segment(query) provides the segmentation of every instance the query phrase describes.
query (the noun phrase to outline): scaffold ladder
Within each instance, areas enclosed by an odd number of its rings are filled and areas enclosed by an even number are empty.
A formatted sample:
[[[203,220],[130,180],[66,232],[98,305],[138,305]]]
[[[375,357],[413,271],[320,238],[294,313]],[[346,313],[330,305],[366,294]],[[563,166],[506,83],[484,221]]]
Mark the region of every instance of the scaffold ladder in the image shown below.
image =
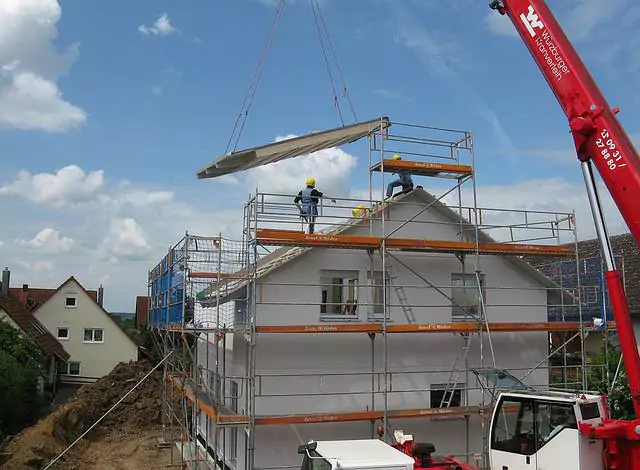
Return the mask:
[[[386,260],[386,267],[387,275],[390,285],[393,287],[401,307],[406,318],[409,324],[415,324],[416,320],[403,287],[400,283],[397,282],[398,277],[394,266],[390,260]]]
[[[464,343],[459,353],[456,358],[439,406],[440,408],[449,407],[454,399],[458,384],[460,383],[460,377],[469,352],[471,341],[471,336],[467,334],[462,333],[460,334],[464,339]]]

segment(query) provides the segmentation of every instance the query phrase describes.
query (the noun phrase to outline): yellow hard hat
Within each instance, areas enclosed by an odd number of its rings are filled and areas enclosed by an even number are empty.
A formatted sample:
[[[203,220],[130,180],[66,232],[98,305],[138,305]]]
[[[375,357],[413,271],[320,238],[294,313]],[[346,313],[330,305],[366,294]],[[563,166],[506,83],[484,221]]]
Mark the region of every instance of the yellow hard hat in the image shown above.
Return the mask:
[[[308,178],[306,181],[306,186],[315,186],[315,179],[313,178]]]
[[[401,159],[400,155],[396,154],[395,154],[392,159],[393,160],[401,160]]]

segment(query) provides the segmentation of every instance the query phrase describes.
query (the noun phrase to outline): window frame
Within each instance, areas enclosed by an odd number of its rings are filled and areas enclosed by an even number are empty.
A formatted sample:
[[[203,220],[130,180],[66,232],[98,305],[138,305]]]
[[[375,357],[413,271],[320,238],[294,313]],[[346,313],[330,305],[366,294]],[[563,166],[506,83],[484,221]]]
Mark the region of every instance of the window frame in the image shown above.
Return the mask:
[[[319,314],[321,320],[359,320],[358,307],[360,292],[360,287],[359,271],[355,270],[319,270],[319,277],[320,291]]]
[[[76,309],[78,304],[78,298],[77,294],[73,293],[69,293],[65,294],[65,304],[64,304],[66,309]],[[73,299],[73,305],[69,305],[68,301]]]
[[[68,341],[70,337],[70,328],[68,327],[57,327],[57,330],[56,339],[64,341]],[[66,336],[60,336],[60,331],[62,330],[66,330],[67,333]]]
[[[484,313],[481,308],[479,296],[477,295],[478,289],[476,277],[476,273],[467,273],[453,272],[450,275],[451,291],[451,323],[470,321],[484,320]],[[484,273],[479,273],[483,301],[486,307],[487,298],[486,277]],[[470,307],[475,308],[477,313],[476,317],[471,316],[465,311],[460,309],[454,302],[464,307]],[[475,296],[476,304],[466,304],[469,299],[473,296],[473,292],[477,293]],[[462,291],[463,302],[459,302],[456,295],[456,291]]]
[[[81,361],[65,361],[65,362],[61,364],[60,368],[58,370],[58,375],[63,375],[72,376],[76,377],[81,375]],[[77,364],[78,369],[78,373],[76,374],[72,374],[71,371],[71,364]],[[60,370],[63,366],[64,370],[64,371]]]
[[[372,318],[384,318],[385,310],[384,294],[386,293],[386,305],[389,307],[391,295],[391,282],[388,272],[383,278],[383,272],[380,270],[375,270],[373,271],[367,270],[367,279],[369,282],[371,305],[369,305],[369,313]],[[391,308],[387,308],[386,314],[388,319],[390,319],[391,313]],[[379,297],[380,302],[378,303],[376,297]]]
[[[429,393],[430,404],[430,408],[442,408],[440,404],[444,396],[444,392],[448,389],[448,384],[430,384]],[[463,406],[465,395],[466,385],[463,383],[458,383],[454,388],[455,392],[450,407],[458,407]],[[439,398],[439,400],[434,400],[433,393],[442,394]],[[459,394],[458,404],[454,406],[455,400],[455,394]]]
[[[100,344],[104,343],[104,329],[102,328],[84,328],[83,333],[83,343],[88,344]],[[98,331],[102,332],[101,333],[101,339],[96,341],[95,337],[95,333]],[[91,339],[87,341],[87,333],[88,331],[92,332],[91,335]]]

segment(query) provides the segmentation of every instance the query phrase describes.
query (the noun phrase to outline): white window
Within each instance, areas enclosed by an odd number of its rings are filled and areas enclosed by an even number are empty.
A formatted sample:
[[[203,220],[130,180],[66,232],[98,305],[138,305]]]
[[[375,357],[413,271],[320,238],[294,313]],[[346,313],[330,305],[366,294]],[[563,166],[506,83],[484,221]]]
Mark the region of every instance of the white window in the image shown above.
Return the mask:
[[[348,315],[357,317],[358,288],[358,271],[321,271],[320,275],[321,293],[320,314],[323,316]]]
[[[103,343],[103,329],[84,329],[84,343]]]
[[[62,364],[60,364],[58,372],[62,375],[72,375],[79,376],[81,369],[81,363],[77,361],[69,361]]]
[[[57,339],[60,339],[65,340],[69,339],[69,328],[65,327],[61,327],[57,328]]]
[[[383,292],[386,294],[386,305],[388,306],[395,302],[391,300],[390,281],[388,275],[384,281],[384,290],[383,287],[383,280],[382,271],[374,271],[372,280],[371,271],[367,271],[367,278],[369,279],[371,290],[371,305],[368,310],[372,312],[374,317],[383,319],[385,298]],[[387,308],[387,318],[389,318],[389,308]],[[396,304],[397,306],[397,299],[395,299]]]
[[[65,297],[65,308],[76,308],[77,304],[77,296],[74,294],[67,294]]]
[[[480,291],[475,273],[451,273],[452,322],[468,322],[479,321],[483,319],[483,314],[481,302]],[[484,274],[480,274],[479,277],[482,290],[482,298],[486,306],[486,294]]]

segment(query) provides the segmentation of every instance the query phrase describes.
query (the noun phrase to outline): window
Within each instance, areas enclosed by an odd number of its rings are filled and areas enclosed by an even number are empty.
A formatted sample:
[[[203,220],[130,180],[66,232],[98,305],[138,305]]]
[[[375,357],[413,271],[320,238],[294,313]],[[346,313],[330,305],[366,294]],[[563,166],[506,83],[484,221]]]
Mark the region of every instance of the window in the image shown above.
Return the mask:
[[[238,428],[234,426],[234,427],[229,428],[230,432],[230,459],[233,463],[237,461],[238,433]],[[230,408],[233,413],[238,414],[238,395],[239,391],[238,382],[234,381],[230,381]]]
[[[65,298],[65,307],[68,308],[76,308],[77,304],[77,296],[74,294],[67,294]]]
[[[475,273],[451,273],[452,322],[461,321],[476,321],[482,319],[482,312],[480,300],[480,294]],[[486,306],[486,295],[484,274],[479,275],[482,291],[482,296]]]
[[[321,458],[320,454],[316,451],[308,451],[308,455],[305,455],[302,466],[302,470],[331,470],[332,466],[325,458]]]
[[[81,362],[69,361],[59,365],[58,373],[62,375],[71,375],[80,376],[80,368]]]
[[[556,403],[536,402],[534,407],[534,402],[530,400],[505,399],[499,403],[499,411],[493,424],[491,449],[523,455],[531,455],[545,445],[562,431],[566,429],[577,429],[577,422],[573,405],[562,403]]]
[[[372,306],[370,307],[374,315],[381,317],[384,313],[384,303],[385,299],[382,292],[385,291],[386,297],[386,303],[388,306],[391,302],[390,293],[390,281],[388,277],[385,280],[385,287],[383,291],[383,278],[381,271],[374,271],[372,282],[370,283],[371,289],[371,300]],[[367,278],[371,281],[371,271],[367,271]]]
[[[69,329],[66,327],[61,327],[57,328],[57,339],[60,339],[65,340],[69,339]]]
[[[320,278],[321,290],[321,300],[320,311],[321,315],[357,315],[358,289],[358,271],[323,271]]]
[[[84,329],[84,343],[103,343],[103,329]]]
[[[458,407],[462,405],[462,392],[464,387],[460,384],[458,384],[454,387],[450,384],[432,384],[430,388],[430,404],[431,408],[435,408]]]
[[[577,422],[573,406],[569,404],[545,403],[537,403],[536,410],[536,432],[538,449],[542,447],[564,429],[577,429]]]
[[[516,401],[516,400],[504,399],[499,404],[499,411],[493,424],[491,448],[495,450],[525,455],[533,455],[536,451],[534,425],[533,401],[527,400]]]

